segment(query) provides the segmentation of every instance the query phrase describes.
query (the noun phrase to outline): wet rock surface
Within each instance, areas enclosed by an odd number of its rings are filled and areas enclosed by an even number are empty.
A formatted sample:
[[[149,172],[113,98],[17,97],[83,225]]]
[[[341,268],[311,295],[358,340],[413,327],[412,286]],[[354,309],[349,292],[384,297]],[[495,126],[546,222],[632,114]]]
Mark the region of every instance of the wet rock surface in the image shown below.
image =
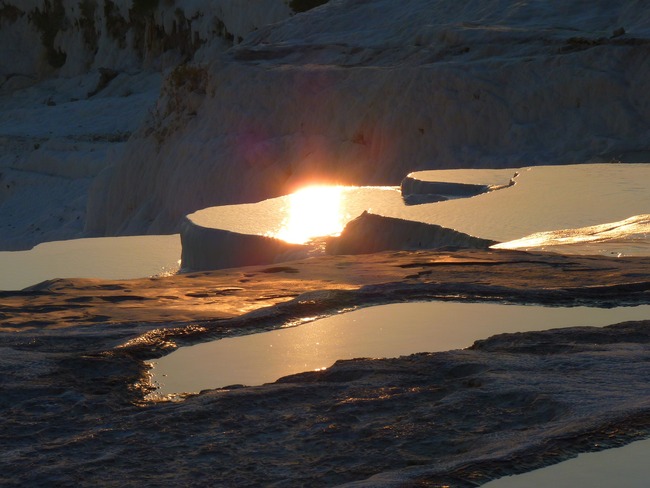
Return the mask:
[[[650,259],[638,258],[571,257],[539,253],[476,251],[406,252],[319,258],[273,267],[254,267],[131,281],[57,280],[20,292],[3,292],[0,313],[0,369],[3,393],[0,403],[0,482],[4,485],[101,485],[328,486],[350,483],[372,486],[470,486],[504,474],[530,470],[584,451],[616,446],[650,434],[650,320],[599,328],[584,327],[532,333],[507,334],[476,342],[470,349],[379,360],[359,359],[340,361],[325,371],[297,374],[260,387],[234,387],[203,392],[176,402],[146,402],[147,369],[143,362],[184,344],[256,330],[270,329],[303,317],[330,314],[342,309],[388,302],[428,299],[491,300],[549,304],[606,306],[648,302]]]

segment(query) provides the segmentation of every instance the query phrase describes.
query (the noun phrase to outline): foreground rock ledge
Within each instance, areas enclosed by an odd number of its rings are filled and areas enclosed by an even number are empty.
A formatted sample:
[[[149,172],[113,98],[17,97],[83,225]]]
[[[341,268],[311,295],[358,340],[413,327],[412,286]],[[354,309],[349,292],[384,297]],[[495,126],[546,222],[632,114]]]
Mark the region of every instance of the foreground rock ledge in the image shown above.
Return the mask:
[[[207,321],[214,322],[241,316],[247,313],[291,301],[308,292],[322,292],[298,302],[308,315],[307,305],[312,304],[323,313],[332,313],[338,309],[384,302],[442,298],[472,298],[570,305],[589,302],[593,305],[612,305],[626,303],[647,303],[650,284],[650,257],[611,258],[598,256],[576,256],[503,250],[437,251],[403,251],[347,256],[324,256],[276,265],[258,266],[182,274],[166,277],[116,281],[85,279],[63,279],[47,281],[24,290],[0,292],[0,331],[24,331],[30,329],[53,329],[91,325],[141,322],[151,324]],[[346,291],[346,302],[337,307],[337,301],[343,298]],[[272,315],[277,309],[267,311]]]
[[[461,251],[457,252],[393,252],[368,255],[317,258],[274,267],[254,267],[131,281],[55,280],[21,292],[3,292],[0,311],[0,371],[3,393],[0,403],[0,483],[5,485],[116,486],[120,485],[329,486],[345,483],[369,486],[473,486],[494,477],[539,467],[579,452],[618,445],[650,434],[650,320],[602,328],[585,327],[524,334],[508,334],[477,342],[471,349],[382,360],[361,359],[338,362],[326,371],[298,374],[264,386],[204,392],[179,403],[142,403],[144,366],[142,359],[159,355],[180,343],[277,326],[289,320],[333,312],[342,308],[394,301],[444,298],[603,306],[650,302],[650,258],[617,259],[503,251]]]

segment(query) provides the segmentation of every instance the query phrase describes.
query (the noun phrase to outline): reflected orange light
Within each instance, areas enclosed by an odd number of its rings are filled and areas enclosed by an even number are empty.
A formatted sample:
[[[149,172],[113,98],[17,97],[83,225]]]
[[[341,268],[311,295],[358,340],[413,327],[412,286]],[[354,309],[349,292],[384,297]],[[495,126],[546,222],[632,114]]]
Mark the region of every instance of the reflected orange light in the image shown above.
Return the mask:
[[[339,235],[345,225],[343,212],[342,197],[345,188],[341,186],[309,186],[289,195],[289,204],[286,210],[287,215],[280,229],[273,237],[297,244],[304,244],[317,237]]]

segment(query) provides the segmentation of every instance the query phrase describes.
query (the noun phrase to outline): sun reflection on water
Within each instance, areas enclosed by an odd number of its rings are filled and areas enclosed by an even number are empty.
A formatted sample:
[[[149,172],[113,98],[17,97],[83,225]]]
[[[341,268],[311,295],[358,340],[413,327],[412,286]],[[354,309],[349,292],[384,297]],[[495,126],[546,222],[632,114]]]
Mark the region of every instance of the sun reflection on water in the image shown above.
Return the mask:
[[[343,229],[345,222],[344,207],[342,203],[342,199],[345,187],[339,186],[311,186],[302,189],[288,196],[288,206],[286,210],[286,216],[279,230],[273,233],[273,237],[295,244],[304,244],[317,237],[338,235]]]

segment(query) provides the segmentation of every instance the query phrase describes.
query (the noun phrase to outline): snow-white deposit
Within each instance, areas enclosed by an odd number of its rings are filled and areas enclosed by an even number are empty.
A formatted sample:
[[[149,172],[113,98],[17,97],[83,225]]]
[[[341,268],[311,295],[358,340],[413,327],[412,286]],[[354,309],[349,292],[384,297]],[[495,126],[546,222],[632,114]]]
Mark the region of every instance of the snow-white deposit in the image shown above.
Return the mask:
[[[650,243],[650,214],[634,216],[618,222],[612,222],[576,229],[565,229],[537,233],[509,242],[497,244],[492,248],[503,249],[545,250],[556,252],[569,253],[577,252],[585,254],[585,249],[596,250],[607,249],[610,254],[623,254],[622,249],[626,249],[625,255],[647,254]]]
[[[9,88],[32,83],[52,72],[68,77],[103,68],[131,71],[147,68],[163,69],[172,67],[180,61],[187,60],[202,48],[224,49],[241,40],[247,33],[260,27],[289,17],[293,12],[286,0],[183,0],[179,1],[137,0],[105,0],[91,1],[69,0],[3,0],[0,15],[0,87],[7,82]]]
[[[648,151],[648,11],[643,1],[561,1],[339,0],[271,27],[262,27],[223,56],[223,48],[239,42],[240,23],[216,16],[212,42],[200,43],[209,23],[205,16],[175,21],[154,11],[130,13],[151,1],[112,1],[112,14],[95,9],[96,31],[76,29],[82,4],[71,0],[4,0],[0,9],[0,50],[2,97],[0,238],[14,246],[30,245],[56,235],[104,234],[176,229],[186,213],[218,203],[261,200],[312,179],[396,184],[413,169],[468,166],[520,167],[528,164],[643,159]],[[4,306],[3,324],[22,321],[21,331],[0,333],[2,379],[0,483],[30,485],[216,484],[239,485],[279,484],[330,485],[369,478],[366,485],[416,482],[446,484],[451,476],[468,482],[543,463],[594,442],[618,442],[648,432],[648,323],[625,324],[616,328],[512,335],[481,342],[471,350],[380,361],[346,361],[324,372],[301,375],[271,386],[198,395],[179,405],[133,405],[132,380],[142,364],[115,345],[142,341],[140,334],[160,324],[128,321],[129,310],[110,326],[98,315],[75,319],[71,313],[98,292],[79,289],[65,300],[44,288],[19,294],[18,307]],[[267,3],[164,1],[163,11],[177,7],[187,13],[196,5],[227,5],[229,11]],[[630,277],[637,301],[645,289],[642,259]],[[124,300],[145,299],[118,286],[106,309]],[[478,272],[460,286],[484,294]],[[61,6],[71,30],[58,32],[56,6]],[[528,277],[526,265],[516,263],[506,278]],[[156,107],[141,124],[158,92],[159,72],[166,78]],[[568,270],[587,276],[601,261]],[[57,323],[42,323],[35,314],[56,312]],[[613,301],[623,301],[630,287],[614,287]],[[52,300],[40,312],[30,306],[38,296]],[[84,209],[90,180],[95,180],[87,220]],[[79,76],[52,79],[22,91],[47,75]],[[546,287],[526,296],[556,297]],[[547,256],[549,274],[564,269]],[[624,219],[602,214],[594,224]],[[193,56],[201,64],[173,66]],[[300,310],[312,310],[308,301],[295,301]],[[173,289],[156,299],[174,300]],[[194,317],[180,335],[196,328]]]
[[[155,73],[117,74],[108,86],[91,96],[101,86],[102,74],[97,72],[68,79],[51,79],[34,86],[10,93],[0,93],[0,250],[26,249],[40,242],[78,237],[83,233],[88,189],[93,178],[105,168],[109,157],[115,157],[123,150],[126,140],[142,121],[148,108],[155,101],[160,84],[160,75]]]
[[[614,2],[543,2],[412,0],[407,2],[338,0],[294,16],[295,3],[278,0],[233,1],[179,0],[168,2],[121,0],[92,2],[29,0],[6,0],[0,18],[0,130],[2,183],[0,237],[4,249],[24,248],[46,240],[103,235],[178,232],[184,215],[215,204],[248,202],[288,193],[307,181],[397,185],[410,170],[455,167],[519,167],[523,165],[615,160],[646,161],[650,137],[649,108],[648,12],[640,1]],[[47,196],[45,205],[32,202],[35,193]],[[64,164],[65,178],[52,177]],[[113,121],[110,131],[96,118]],[[165,80],[161,91],[157,78],[161,72]]]
[[[650,22],[642,2],[578,2],[545,2],[408,0],[336,1],[254,32],[222,56],[176,80],[169,80],[153,116],[127,149],[95,183],[90,197],[87,231],[102,234],[176,231],[185,214],[210,205],[253,201],[287,192],[309,180],[370,184],[396,184],[411,170],[456,167],[519,167],[523,165],[616,160],[644,160],[650,139],[650,60],[646,55]],[[197,78],[206,80],[199,91],[192,89]]]
[[[84,231],[88,189],[91,181],[111,161],[121,160],[124,143],[143,122],[159,96],[161,73],[168,73],[179,63],[191,58],[207,60],[238,42],[249,31],[287,17],[293,13],[284,0],[218,1],[197,0],[157,2],[138,0],[106,0],[87,2],[72,0],[5,0],[0,7],[0,249],[24,249],[44,241],[79,237]],[[121,199],[130,200],[124,188],[118,191]]]

